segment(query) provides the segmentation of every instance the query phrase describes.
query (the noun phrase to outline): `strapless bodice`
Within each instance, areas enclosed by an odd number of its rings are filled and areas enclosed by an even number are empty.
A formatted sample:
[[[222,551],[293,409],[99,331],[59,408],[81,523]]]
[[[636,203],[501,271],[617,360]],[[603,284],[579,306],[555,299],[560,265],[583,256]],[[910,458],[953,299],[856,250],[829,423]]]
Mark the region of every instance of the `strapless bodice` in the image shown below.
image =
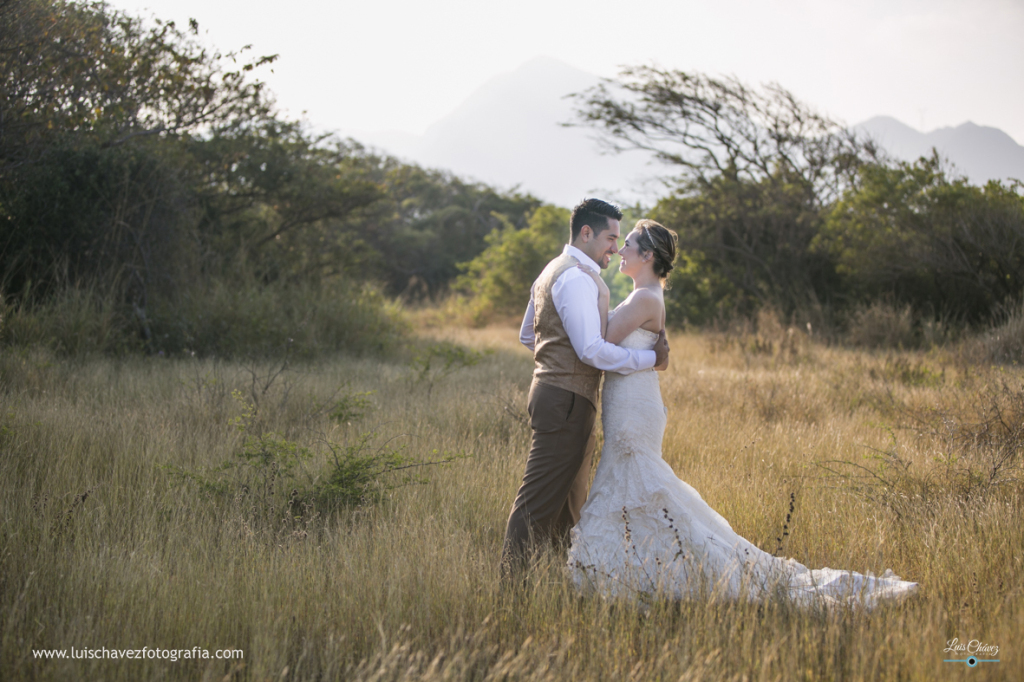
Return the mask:
[[[624,338],[618,345],[624,348],[635,350],[651,350],[658,338],[658,334],[641,328],[637,328]]]

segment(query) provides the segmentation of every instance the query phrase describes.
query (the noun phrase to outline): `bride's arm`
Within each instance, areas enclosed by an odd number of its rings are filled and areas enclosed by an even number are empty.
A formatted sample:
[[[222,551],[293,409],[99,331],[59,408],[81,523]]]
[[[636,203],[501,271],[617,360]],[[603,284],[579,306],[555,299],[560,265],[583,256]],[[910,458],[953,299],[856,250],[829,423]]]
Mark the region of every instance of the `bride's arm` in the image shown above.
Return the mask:
[[[609,342],[617,345],[628,336],[631,332],[645,324],[657,320],[660,324],[662,303],[654,293],[638,289],[625,302],[616,309],[616,313],[608,324],[604,338]]]
[[[598,304],[601,323],[601,335],[607,341],[617,345],[636,329],[650,321],[656,320],[660,322],[662,314],[662,304],[656,295],[642,290],[636,291],[622,304],[616,310],[616,314],[609,323],[608,317],[610,293],[606,283],[598,274],[582,266],[576,266],[582,271],[590,276],[595,282],[599,291]]]

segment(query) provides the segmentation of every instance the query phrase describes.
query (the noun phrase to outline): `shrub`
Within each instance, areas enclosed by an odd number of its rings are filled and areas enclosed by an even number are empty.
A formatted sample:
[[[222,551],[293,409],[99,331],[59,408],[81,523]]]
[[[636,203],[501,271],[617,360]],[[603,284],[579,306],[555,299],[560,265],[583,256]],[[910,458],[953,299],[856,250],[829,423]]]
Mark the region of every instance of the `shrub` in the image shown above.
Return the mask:
[[[873,348],[915,348],[918,342],[914,327],[914,317],[910,306],[898,306],[882,301],[875,301],[868,305],[863,305],[854,309],[850,315],[847,339],[852,345]]]
[[[979,336],[973,344],[976,358],[978,361],[1005,364],[1019,364],[1024,361],[1024,305],[1002,307],[997,316],[996,321],[990,329]]]
[[[188,352],[225,357],[248,355],[266,356],[280,353],[285,348],[303,357],[340,350],[354,353],[386,352],[394,349],[403,336],[406,328],[399,308],[370,286],[358,287],[346,281],[335,281],[318,285],[313,283],[286,284],[280,282],[264,285],[245,277],[241,281],[213,280],[208,287],[194,287],[177,298],[156,308],[153,314],[153,348],[170,352]]]
[[[49,298],[34,302],[30,296],[5,297],[0,290],[0,344],[14,347],[45,346],[60,354],[111,353],[145,349],[152,353],[172,354],[189,353],[218,357],[265,356],[286,353],[306,358],[325,352],[386,353],[396,349],[405,336],[408,326],[398,304],[389,301],[373,286],[357,287],[341,279],[322,283],[261,283],[250,277],[212,278],[175,294],[174,298],[153,300],[148,315],[121,302],[113,286],[105,290],[96,285],[67,285]]]
[[[282,434],[266,430],[256,402],[251,402],[237,389],[232,396],[240,408],[240,414],[228,422],[244,436],[233,456],[216,466],[202,470],[193,470],[171,465],[161,467],[182,482],[194,484],[209,497],[239,501],[249,519],[273,525],[278,519],[295,520],[325,511],[378,502],[390,491],[408,484],[425,482],[425,478],[411,475],[412,469],[451,462],[465,455],[431,451],[431,459],[420,459],[405,453],[403,447],[391,447],[389,441],[373,448],[376,432],[364,432],[352,443],[340,443],[324,438],[317,441],[328,453],[325,461],[321,461],[313,447],[285,438]],[[367,410],[370,406],[363,393],[344,392],[317,410],[329,412],[332,419],[358,420],[363,414],[353,409]]]
[[[1024,287],[1024,202],[1020,183],[991,181],[983,187],[972,186],[964,179],[949,176],[937,154],[914,162],[892,165],[868,164],[860,167],[859,180],[832,207],[814,245],[815,249],[831,254],[841,281],[838,290],[853,300],[878,300],[889,296],[918,310],[938,310],[970,323],[988,320],[1001,304],[1019,297]]]
[[[91,352],[118,352],[143,345],[135,322],[111,296],[94,284],[86,286],[65,286],[44,301],[36,301],[30,296],[22,296],[16,299],[9,297],[0,288],[0,346],[24,348],[35,346],[45,347],[62,355],[78,355]]]

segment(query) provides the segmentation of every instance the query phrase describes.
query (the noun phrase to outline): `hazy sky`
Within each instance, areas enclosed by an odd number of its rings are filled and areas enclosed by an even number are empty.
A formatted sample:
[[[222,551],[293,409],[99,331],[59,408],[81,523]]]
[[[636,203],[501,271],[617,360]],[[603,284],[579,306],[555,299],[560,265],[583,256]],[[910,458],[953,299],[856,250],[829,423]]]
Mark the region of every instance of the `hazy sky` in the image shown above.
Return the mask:
[[[619,65],[655,63],[664,67],[735,75],[750,83],[776,81],[823,112],[851,124],[885,113],[923,131],[970,121],[1000,128],[1024,145],[1024,0],[636,0],[632,2],[537,0],[498,3],[485,0],[352,1],[300,0],[289,3],[249,0],[113,0],[113,5],[136,14],[152,14],[184,24],[190,16],[198,19],[206,42],[224,51],[252,43],[257,54],[279,53],[280,61],[262,75],[290,115],[305,115],[316,127],[343,132],[393,130],[421,133],[495,74],[512,70],[535,56],[547,55],[598,75],[614,76]]]

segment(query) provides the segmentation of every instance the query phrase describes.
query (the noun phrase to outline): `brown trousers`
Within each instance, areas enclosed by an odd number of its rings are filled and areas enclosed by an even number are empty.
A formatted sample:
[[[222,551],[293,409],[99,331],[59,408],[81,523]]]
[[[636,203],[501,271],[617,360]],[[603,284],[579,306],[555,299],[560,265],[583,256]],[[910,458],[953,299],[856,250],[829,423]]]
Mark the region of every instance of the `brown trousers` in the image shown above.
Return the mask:
[[[530,390],[528,406],[532,431],[532,441],[525,472],[508,520],[502,553],[502,569],[505,574],[518,570],[529,556],[532,544],[539,541],[566,542],[569,530],[580,519],[580,511],[586,499],[595,440],[594,431],[596,408],[587,398],[567,390],[534,381]]]

